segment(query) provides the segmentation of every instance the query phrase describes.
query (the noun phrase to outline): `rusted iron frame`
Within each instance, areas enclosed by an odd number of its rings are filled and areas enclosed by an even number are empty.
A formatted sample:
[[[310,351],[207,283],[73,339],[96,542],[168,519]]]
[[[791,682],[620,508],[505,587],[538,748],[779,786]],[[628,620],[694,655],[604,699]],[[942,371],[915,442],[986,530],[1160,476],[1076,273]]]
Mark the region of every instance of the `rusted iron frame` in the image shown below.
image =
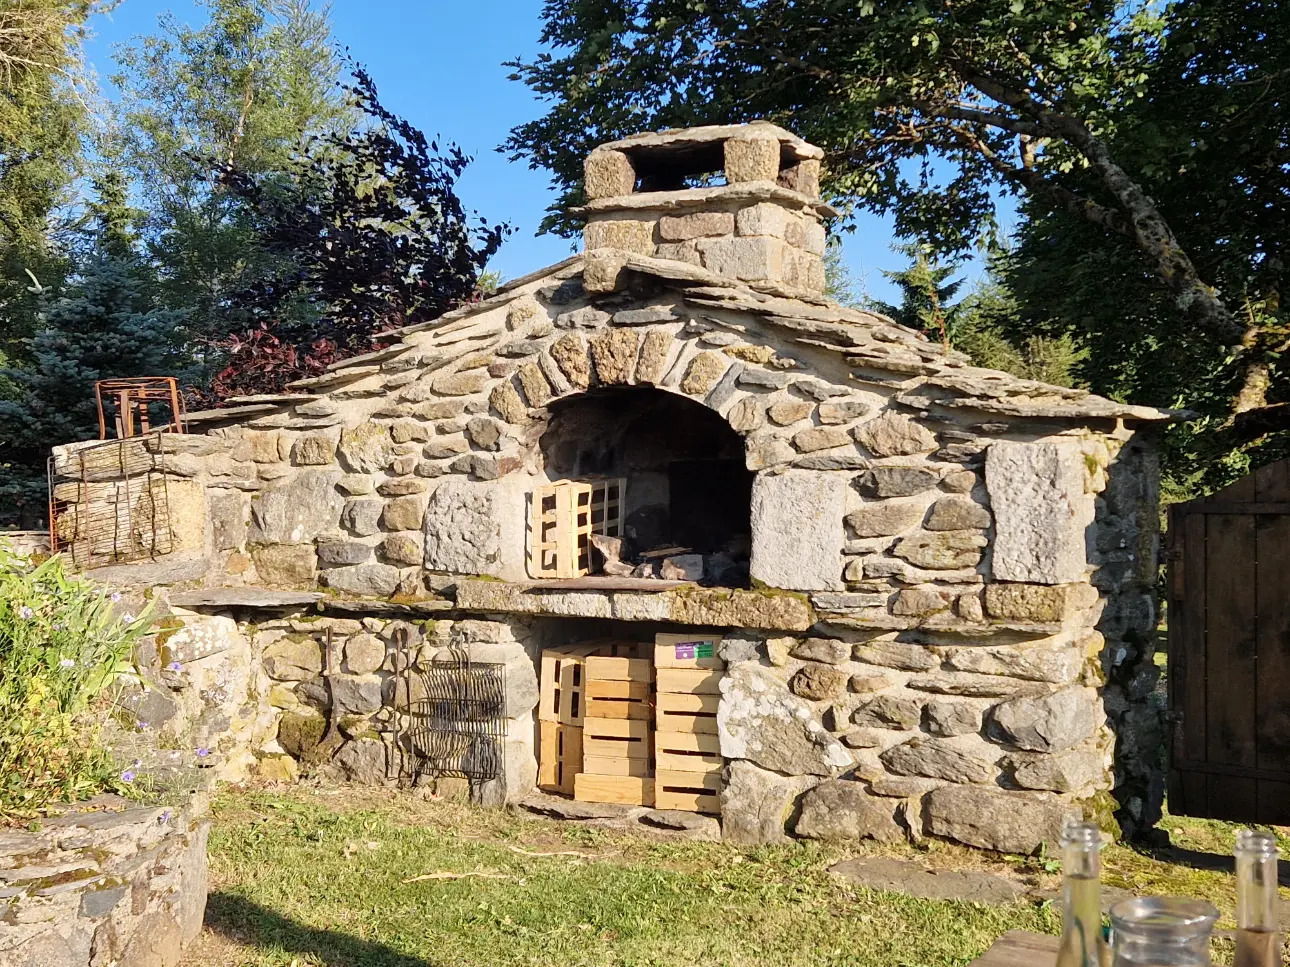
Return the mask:
[[[155,429],[146,425],[146,404],[153,402],[166,402],[170,405],[171,422],[157,429],[166,432],[184,433],[184,420],[185,412],[183,399],[178,390],[177,380],[173,377],[137,377],[99,380],[95,384],[95,396],[99,427],[99,439],[108,440],[104,394],[118,393],[116,402],[121,429],[121,438],[131,438],[135,436],[134,430],[133,409],[140,403],[144,404],[139,437]]]

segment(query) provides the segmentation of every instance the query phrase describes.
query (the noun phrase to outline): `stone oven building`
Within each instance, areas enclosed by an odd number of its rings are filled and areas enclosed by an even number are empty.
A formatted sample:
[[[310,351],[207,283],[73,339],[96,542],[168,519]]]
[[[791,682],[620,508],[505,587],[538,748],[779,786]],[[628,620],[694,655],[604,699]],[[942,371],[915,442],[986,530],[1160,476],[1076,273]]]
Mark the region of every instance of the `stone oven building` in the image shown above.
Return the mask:
[[[1161,797],[1160,724],[1152,663],[1158,528],[1154,431],[1173,415],[986,370],[884,317],[835,304],[824,292],[825,221],[834,212],[818,198],[821,151],[775,125],[757,123],[643,134],[599,147],[586,159],[585,251],[433,321],[394,332],[389,347],[339,363],[284,395],[188,416],[188,431],[55,451],[56,538],[95,566],[127,544],[151,560],[94,569],[117,585],[148,587],[171,615],[154,661],[158,688],[137,698],[159,726],[220,750],[227,770],[293,774],[295,761],[333,761],[348,777],[379,782],[408,772],[397,710],[410,699],[402,671],[452,655],[505,666],[504,760],[495,779],[472,784],[482,801],[521,801],[535,791],[537,662],[542,648],[583,640],[651,641],[660,630],[717,634],[726,666],[718,709],[723,834],[732,839],[933,837],[1022,853],[1053,839],[1063,815],[1079,810],[1132,831],[1155,822]],[[608,574],[556,577],[534,528],[543,488],[568,481],[621,481],[618,534],[638,550],[677,548],[658,565],[609,551]],[[85,526],[105,503],[116,509],[111,548]],[[697,175],[725,173],[705,187],[686,187]],[[138,467],[129,490],[126,448]]]

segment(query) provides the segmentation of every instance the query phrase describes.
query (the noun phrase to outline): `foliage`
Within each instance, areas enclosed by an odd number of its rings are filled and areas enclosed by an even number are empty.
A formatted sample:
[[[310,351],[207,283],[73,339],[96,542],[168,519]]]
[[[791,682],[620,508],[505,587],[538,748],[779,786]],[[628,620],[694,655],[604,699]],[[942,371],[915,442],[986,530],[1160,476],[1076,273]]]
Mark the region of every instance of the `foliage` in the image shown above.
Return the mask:
[[[0,0],[0,355],[18,363],[26,358],[22,341],[35,331],[41,289],[58,288],[66,268],[56,241],[63,226],[52,216],[65,201],[80,164],[81,139],[87,124],[85,81],[82,65],[83,25],[91,13],[105,8],[91,0]]]
[[[863,280],[856,279],[844,261],[844,253],[842,241],[836,236],[831,236],[828,241],[823,259],[826,279],[826,295],[841,305],[862,309],[866,303]]]
[[[940,255],[954,255],[995,234],[999,193],[1017,193],[1028,199],[1027,213],[1045,212],[1085,250],[1135,276],[1155,338],[1175,358],[1173,370],[1201,369],[1201,381],[1173,380],[1176,401],[1205,403],[1228,438],[1212,443],[1215,458],[1290,423],[1279,359],[1289,347],[1279,293],[1288,206],[1284,163],[1290,95],[1290,7],[1261,0],[1185,0],[1165,5],[1136,0],[1070,0],[903,3],[896,0],[712,0],[629,0],[609,5],[547,0],[543,40],[553,51],[516,67],[516,75],[549,103],[545,116],[515,128],[505,146],[514,156],[551,169],[563,193],[545,226],[567,232],[573,225],[555,213],[580,197],[581,159],[592,145],[646,128],[766,118],[784,122],[826,149],[831,194],[893,217],[899,235],[919,238]],[[1116,339],[1105,318],[1125,303],[1113,299],[1094,322],[1106,343]],[[1081,342],[1072,316],[1063,328]],[[1024,298],[1027,314],[1041,306]]]
[[[902,297],[900,306],[890,305],[875,301],[872,307],[903,325],[921,331],[949,349],[962,308],[951,303],[964,281],[950,278],[958,268],[957,264],[935,265],[923,246],[915,245],[900,246],[901,251],[912,259],[911,264],[903,270],[882,272],[898,287]]]
[[[254,322],[257,328],[222,345],[232,356],[213,393],[218,396],[252,387],[268,392],[333,360],[371,350],[380,333],[436,317],[474,294],[488,259],[496,252],[509,229],[468,213],[455,193],[456,182],[471,159],[454,144],[441,146],[381,104],[372,77],[356,66],[348,93],[367,122],[344,135],[326,135],[280,179],[229,166],[222,176],[230,197],[240,199],[253,216],[263,247],[289,269],[232,295],[229,309]],[[310,311],[293,311],[304,304]]]
[[[201,0],[210,18],[198,29],[184,25],[170,12],[161,17],[158,32],[116,50],[121,71],[113,80],[122,92],[112,141],[106,149],[138,185],[147,215],[142,227],[149,257],[157,264],[166,305],[189,309],[188,330],[195,340],[219,339],[245,323],[227,311],[227,296],[279,270],[276,259],[260,245],[257,228],[240,197],[230,193],[211,175],[214,166],[232,165],[257,176],[282,175],[314,137],[349,124],[352,111],[336,85],[339,67],[331,42],[328,7],[313,8],[307,0]]]
[[[18,557],[0,540],[0,820],[31,816],[49,804],[79,801],[122,783],[87,714],[129,666],[133,645],[149,626],[146,617],[119,614],[109,593],[67,573],[62,557],[56,555],[35,566]]]
[[[0,520],[15,518],[31,523],[32,514],[43,515],[45,496],[45,460],[51,446],[98,436],[93,383],[103,378],[172,374],[186,362],[175,342],[185,317],[184,312],[159,307],[153,276],[136,254],[120,206],[124,199],[108,185],[100,195],[95,249],[61,296],[52,300],[42,316],[41,328],[29,342],[30,367],[3,373],[15,386],[10,399],[0,401],[0,466],[7,465],[7,472],[0,477]]]

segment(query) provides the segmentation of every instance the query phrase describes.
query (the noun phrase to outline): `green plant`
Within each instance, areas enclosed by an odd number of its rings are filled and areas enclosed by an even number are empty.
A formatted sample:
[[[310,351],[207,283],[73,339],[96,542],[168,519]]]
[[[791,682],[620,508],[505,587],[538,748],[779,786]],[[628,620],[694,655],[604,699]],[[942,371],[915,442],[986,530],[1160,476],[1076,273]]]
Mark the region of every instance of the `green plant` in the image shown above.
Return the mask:
[[[114,606],[120,597],[66,572],[63,557],[56,555],[37,565],[15,555],[4,541],[0,541],[0,820],[31,816],[50,803],[79,801],[101,791],[126,787],[134,777],[129,770],[120,774],[99,740],[93,714],[122,675],[132,670],[129,660],[133,645],[148,627],[147,615],[120,614]]]

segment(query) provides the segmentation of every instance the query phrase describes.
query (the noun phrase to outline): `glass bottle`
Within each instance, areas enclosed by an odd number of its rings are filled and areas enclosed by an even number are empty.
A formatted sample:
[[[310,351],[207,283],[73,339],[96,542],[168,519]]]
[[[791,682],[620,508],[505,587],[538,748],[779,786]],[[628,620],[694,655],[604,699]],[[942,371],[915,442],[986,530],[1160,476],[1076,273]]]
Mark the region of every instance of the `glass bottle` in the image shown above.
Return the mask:
[[[1096,822],[1068,821],[1063,828],[1060,839],[1063,875],[1062,890],[1062,910],[1063,926],[1056,967],[1102,967],[1103,945],[1101,925],[1100,870],[1100,851],[1104,844],[1102,833]]]
[[[1278,850],[1275,837],[1267,833],[1241,829],[1236,836],[1235,859],[1237,894],[1237,922],[1235,967],[1280,967],[1280,940],[1276,927]]]
[[[1113,967],[1207,967],[1211,966],[1210,949],[1210,936],[1219,912],[1213,905],[1203,901],[1171,897],[1128,898],[1111,907],[1113,960]]]

